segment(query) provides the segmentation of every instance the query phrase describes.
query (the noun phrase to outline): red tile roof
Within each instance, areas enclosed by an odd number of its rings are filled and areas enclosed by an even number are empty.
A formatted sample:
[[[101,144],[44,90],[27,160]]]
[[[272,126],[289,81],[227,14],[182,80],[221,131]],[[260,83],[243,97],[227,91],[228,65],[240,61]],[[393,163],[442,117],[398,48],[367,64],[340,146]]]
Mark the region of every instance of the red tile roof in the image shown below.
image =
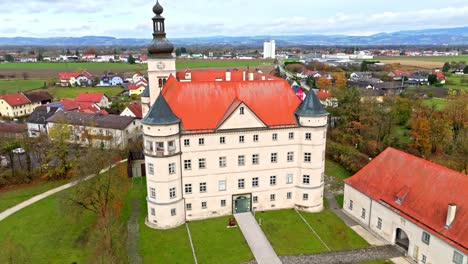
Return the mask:
[[[65,98],[66,99],[62,99],[60,102],[64,107],[65,109],[63,110],[68,111],[76,110],[80,108],[79,104],[73,99]]]
[[[345,180],[346,184],[377,201],[382,201],[395,208],[397,213],[464,252],[468,252],[468,176],[458,172],[392,148],[388,148],[353,176]],[[448,205],[454,202],[457,206],[455,219],[450,228],[445,228]],[[398,196],[405,198],[400,205],[396,201]]]
[[[443,73],[441,72],[434,72],[434,76],[435,74],[437,78],[439,80],[445,80],[446,79]]]
[[[142,113],[142,108],[141,104],[137,103],[133,103],[129,105],[128,108],[135,116],[136,118],[141,119],[143,118]]]
[[[8,94],[1,96],[0,95],[0,100],[2,99],[7,102],[10,106],[19,106],[29,104],[31,103],[29,99],[23,94],[21,93],[17,93],[19,94]]]
[[[322,101],[326,101],[328,98],[332,96],[332,94],[330,91],[322,90],[321,90],[316,93],[316,94],[318,98]]]
[[[59,74],[59,79],[62,80],[69,80],[73,77],[76,78],[80,76],[82,74],[78,72],[62,72],[60,73]]]
[[[399,70],[392,70],[392,73],[396,76],[409,76],[412,74],[410,73],[405,71]]]
[[[186,82],[179,82],[171,75],[163,89],[162,93],[175,115],[182,120],[182,126],[184,130],[214,130],[232,104],[236,99],[243,102],[268,126],[296,125],[294,112],[301,102],[291,88],[286,80],[268,76],[271,80],[239,81],[242,80],[242,71],[232,73],[231,77],[232,81],[225,81],[215,82],[212,77],[224,77],[224,72],[198,72],[192,72],[192,81]],[[179,76],[182,73],[185,78],[185,72],[176,74]]]
[[[140,88],[141,87],[145,87],[148,85],[142,82],[138,82],[140,83],[133,84],[133,83],[128,85],[128,89],[131,90],[136,90]]]
[[[75,101],[80,102],[88,102],[99,103],[101,100],[105,95],[104,93],[79,93],[76,98]]]
[[[215,71],[211,70],[205,71],[197,71],[193,72],[189,70],[178,72],[177,71],[176,76],[178,80],[185,80],[185,76],[187,72],[191,72],[191,82],[205,82],[210,81],[212,82],[218,79],[226,80],[226,71]],[[244,81],[244,72],[245,72],[245,79],[248,79],[249,72],[243,71],[230,71],[231,81]],[[256,72],[249,71],[254,74],[254,80],[260,80],[262,76],[273,78],[273,76]]]

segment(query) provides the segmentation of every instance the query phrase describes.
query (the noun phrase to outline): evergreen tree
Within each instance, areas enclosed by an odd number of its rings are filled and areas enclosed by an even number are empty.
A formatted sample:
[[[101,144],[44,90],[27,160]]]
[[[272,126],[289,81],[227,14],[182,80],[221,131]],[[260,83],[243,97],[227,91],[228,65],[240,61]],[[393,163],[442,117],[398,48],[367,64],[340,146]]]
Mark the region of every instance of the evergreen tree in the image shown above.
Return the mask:
[[[130,54],[128,58],[128,63],[131,64],[135,64],[135,61],[134,57]]]
[[[450,68],[450,65],[447,61],[446,63],[444,63],[442,70],[445,74],[446,73],[449,72]]]

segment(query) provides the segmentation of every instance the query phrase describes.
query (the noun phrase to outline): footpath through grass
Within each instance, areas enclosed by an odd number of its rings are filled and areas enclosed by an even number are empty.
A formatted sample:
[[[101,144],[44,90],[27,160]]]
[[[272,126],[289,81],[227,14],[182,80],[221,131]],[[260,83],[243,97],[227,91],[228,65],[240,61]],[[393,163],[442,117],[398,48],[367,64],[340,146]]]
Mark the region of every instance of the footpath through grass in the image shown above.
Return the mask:
[[[67,180],[63,180],[61,181],[41,182],[33,185],[27,186],[22,187],[20,186],[15,189],[9,190],[5,189],[0,191],[0,212],[1,212],[26,200],[32,197],[67,183]]]
[[[9,94],[21,92],[24,92],[37,89],[44,87],[44,82],[46,82],[46,80],[42,79],[29,79],[25,80],[21,79],[18,79],[14,80],[0,80],[0,95],[5,94]]]
[[[54,87],[48,89],[49,93],[51,93],[54,97],[56,99],[70,98],[74,98],[80,93],[86,92],[93,93],[103,93],[110,97],[115,96],[121,93],[124,90],[120,87],[82,87],[84,88],[78,87]]]
[[[210,263],[215,264],[219,263],[232,264],[247,262],[254,259],[253,255],[239,228],[227,228],[231,216],[225,216],[223,217],[190,222],[189,225],[197,257],[198,263]]]

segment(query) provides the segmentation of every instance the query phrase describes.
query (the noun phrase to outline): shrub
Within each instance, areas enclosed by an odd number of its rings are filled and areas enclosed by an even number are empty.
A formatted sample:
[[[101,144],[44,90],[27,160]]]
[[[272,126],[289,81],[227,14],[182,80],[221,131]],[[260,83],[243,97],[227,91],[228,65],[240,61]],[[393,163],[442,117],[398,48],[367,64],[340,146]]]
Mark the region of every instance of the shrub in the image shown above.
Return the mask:
[[[332,141],[328,141],[327,144],[326,151],[328,158],[329,158],[343,166],[344,168],[352,173],[356,173],[358,171],[363,167],[369,162],[369,157],[350,146],[342,145]]]

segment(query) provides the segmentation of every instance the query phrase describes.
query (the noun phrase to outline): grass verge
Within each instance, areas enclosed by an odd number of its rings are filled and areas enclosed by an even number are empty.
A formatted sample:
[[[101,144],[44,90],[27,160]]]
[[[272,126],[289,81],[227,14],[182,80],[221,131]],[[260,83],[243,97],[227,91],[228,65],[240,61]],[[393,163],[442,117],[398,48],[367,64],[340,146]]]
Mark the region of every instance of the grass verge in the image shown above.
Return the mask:
[[[49,93],[51,93],[54,97],[56,99],[70,98],[74,98],[80,93],[86,93],[84,92],[93,93],[103,93],[110,97],[115,96],[121,93],[124,90],[120,87],[86,87],[82,88],[74,87],[54,87],[48,89]]]

